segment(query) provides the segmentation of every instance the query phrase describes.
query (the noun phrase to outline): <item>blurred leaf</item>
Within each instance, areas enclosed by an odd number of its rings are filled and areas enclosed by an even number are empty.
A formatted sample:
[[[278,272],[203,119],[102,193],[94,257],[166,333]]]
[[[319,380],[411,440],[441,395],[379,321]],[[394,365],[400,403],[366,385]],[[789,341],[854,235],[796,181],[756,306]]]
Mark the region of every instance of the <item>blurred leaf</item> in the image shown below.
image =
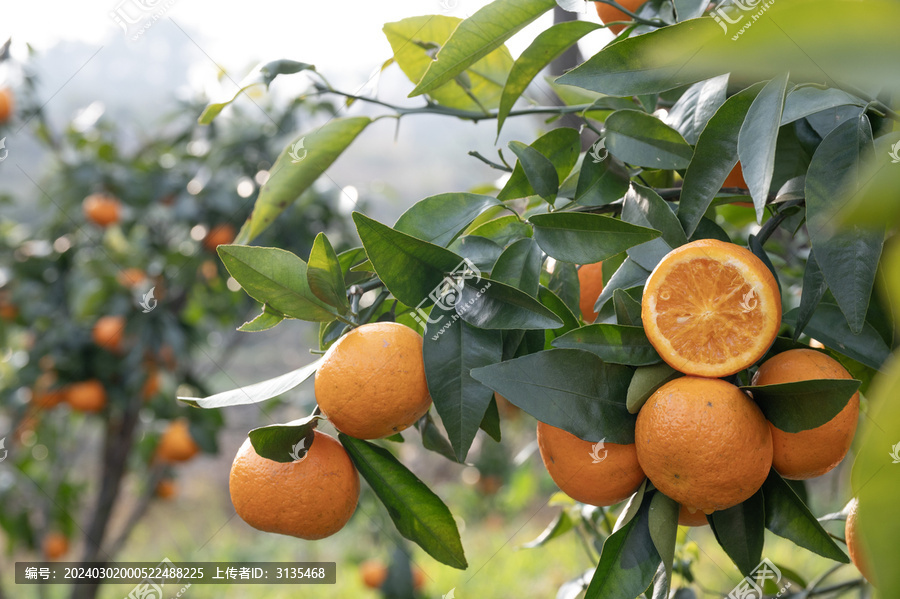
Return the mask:
[[[629,176],[624,166],[613,158],[608,157],[604,160],[597,160],[588,153],[583,160],[577,183],[574,199],[577,205],[591,207],[603,206],[622,198],[629,189]]]
[[[394,226],[396,230],[428,242],[445,247],[455,240],[479,215],[489,208],[501,204],[495,197],[483,195],[466,193],[445,193],[426,198],[416,203],[402,214]]]
[[[456,523],[450,511],[440,498],[390,453],[385,449],[368,442],[339,433],[339,440],[343,444],[360,473],[384,505],[401,535],[417,544],[437,561],[458,569],[468,568]]]
[[[248,433],[252,445],[257,454],[263,458],[282,463],[288,463],[305,458],[312,446],[315,438],[315,427],[319,419],[325,419],[321,416],[312,416],[284,424],[271,425],[255,428]]]
[[[532,541],[522,545],[520,548],[527,549],[539,547],[573,529],[574,524],[566,510],[561,510],[540,535]]]
[[[458,303],[454,304],[457,314],[465,321],[479,328],[494,329],[555,329],[563,324],[559,317],[533,297],[511,286],[483,277],[480,281],[466,280],[460,292]]]
[[[307,281],[312,292],[322,301],[340,310],[344,315],[350,311],[341,265],[333,248],[324,233],[319,233],[313,243],[307,268]]]
[[[697,83],[689,87],[670,110],[665,121],[682,135],[687,142],[692,145],[696,144],[700,134],[706,126],[708,122],[725,101],[729,78],[727,74]]]
[[[604,362],[632,366],[641,366],[659,363],[661,359],[647,338],[642,327],[611,324],[591,324],[569,332],[553,341],[552,346],[559,348],[579,349],[593,353],[600,357]]]
[[[551,214],[537,214],[529,219],[534,226],[534,238],[544,252],[559,261],[587,264],[599,262],[612,257],[629,248],[660,236],[659,232],[652,229],[637,226],[606,216],[596,214],[556,212]]]
[[[660,492],[656,492],[651,499],[650,503],[648,520],[649,532],[655,548],[662,561],[665,571],[667,583],[672,580],[672,566],[675,551],[680,505],[669,497]]]
[[[670,381],[683,375],[665,363],[661,363],[637,368],[627,390],[626,401],[626,407],[630,413],[637,414],[646,401],[662,386]]]
[[[280,213],[292,203],[318,179],[357,137],[371,121],[367,116],[332,119],[314,131],[303,134],[296,138],[283,150],[269,170],[270,176],[260,190],[252,213],[239,232],[235,243],[242,244],[249,243],[270,225]]]
[[[604,438],[607,442],[624,444],[633,443],[635,417],[626,411],[624,399],[632,371],[627,367],[604,363],[594,355],[584,351],[567,349],[552,349],[472,370],[471,376],[505,397],[512,403],[541,421],[569,432],[584,440],[596,442]]]
[[[290,317],[310,321],[330,321],[335,318],[335,314],[330,307],[322,303],[311,291],[307,282],[307,264],[294,254],[281,249],[235,245],[218,245],[217,252],[229,273],[251,297]]]
[[[315,373],[321,360],[318,360],[301,368],[262,382],[219,393],[203,398],[178,397],[179,400],[191,406],[210,409],[238,405],[243,405],[257,403],[276,397],[298,386]]]
[[[702,15],[708,4],[705,0],[673,0],[676,15],[679,22],[698,17]]]
[[[656,117],[637,110],[630,109],[616,111],[606,119],[606,145],[612,155],[629,164],[656,169],[685,169],[690,163],[694,151],[679,133]]]
[[[428,450],[439,454],[453,461],[457,461],[453,447],[437,426],[432,417],[430,411],[416,422],[416,427],[421,434],[423,447]]]
[[[845,105],[852,105],[863,107],[865,103],[858,98],[839,89],[822,89],[815,87],[802,87],[791,91],[786,98],[782,116],[781,125],[787,124],[816,113],[832,108]]]
[[[795,433],[819,427],[828,422],[844,409],[850,399],[859,388],[860,381],[851,379],[816,379],[777,384],[741,386],[742,390],[751,392],[755,401],[759,406],[769,422],[781,430],[790,433]]]
[[[264,303],[262,312],[254,318],[240,326],[237,330],[244,332],[258,332],[267,330],[272,328],[279,324],[285,317],[283,314],[265,304]]]
[[[538,297],[538,292],[543,254],[537,244],[530,237],[515,242],[505,249],[496,262],[491,272],[491,279],[513,286],[533,297]]]
[[[761,561],[764,542],[765,524],[766,517],[762,489],[744,502],[724,510],[718,510],[707,516],[716,539],[744,576],[748,576]]]
[[[216,103],[210,103],[204,110],[198,119],[198,123],[202,125],[209,125],[221,112],[227,106],[235,100],[246,90],[257,85],[264,85],[268,87],[277,76],[283,74],[291,74],[306,70],[315,71],[315,66],[306,63],[282,59],[263,64],[261,63],[246,77],[240,82],[238,91],[229,99]]]
[[[545,156],[535,149],[520,142],[512,141],[507,145],[518,158],[518,166],[521,166],[530,186],[539,196],[550,204],[554,204],[559,187],[559,178],[553,163]]]
[[[476,61],[498,48],[508,39],[524,27],[555,6],[554,0],[496,0],[482,8],[460,23],[443,45],[415,88],[408,96],[412,97],[430,92],[458,76]]]
[[[511,109],[533,79],[549,64],[584,36],[600,27],[597,23],[577,20],[559,23],[541,32],[522,53],[513,66],[505,83],[498,113],[498,135]]]
[[[551,130],[528,146],[549,161],[554,167],[557,177],[557,182],[565,180],[577,162],[580,151],[580,136],[576,130],[564,127]],[[516,164],[509,179],[497,196],[502,201],[526,197],[537,193],[526,173],[520,157],[520,161]],[[533,156],[536,162],[541,162],[532,152],[526,151],[528,156]],[[549,171],[541,175],[552,180]],[[533,171],[529,176],[536,176]]]
[[[766,519],[765,527],[778,535],[792,541],[798,545],[825,557],[843,563],[849,563],[849,559],[833,540],[800,498],[773,468],[762,488],[765,503]]]

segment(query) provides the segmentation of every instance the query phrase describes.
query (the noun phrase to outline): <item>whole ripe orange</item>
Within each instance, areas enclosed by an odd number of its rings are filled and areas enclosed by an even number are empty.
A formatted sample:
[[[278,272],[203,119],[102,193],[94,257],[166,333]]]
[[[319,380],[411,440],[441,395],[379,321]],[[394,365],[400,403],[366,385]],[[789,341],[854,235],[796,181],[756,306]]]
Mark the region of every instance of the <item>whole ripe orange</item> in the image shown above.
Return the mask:
[[[595,8],[600,19],[604,24],[619,21],[631,21],[630,17],[620,10],[610,5],[599,2],[595,2]],[[618,0],[619,4],[631,12],[636,12],[638,8],[645,3],[646,0]],[[607,28],[616,35],[625,29],[626,25],[612,25]]]
[[[48,560],[55,560],[64,556],[68,551],[68,541],[65,535],[59,532],[51,532],[46,535],[42,541],[42,550],[44,557]]]
[[[118,352],[121,348],[126,322],[124,316],[112,315],[107,315],[98,319],[92,330],[92,336],[94,343],[98,346],[113,352]]]
[[[10,322],[14,321],[18,316],[19,312],[17,306],[11,302],[3,301],[0,304],[0,319]]]
[[[741,165],[739,161],[729,174],[723,184],[723,188],[738,188],[748,190],[748,185],[744,179]],[[744,207],[754,207],[753,202],[736,202],[732,205]]]
[[[380,589],[387,578],[388,574],[388,570],[384,563],[378,560],[367,560],[359,565],[360,575],[365,586],[372,589]]]
[[[795,433],[789,433],[781,430],[769,423],[772,433],[774,452],[773,466],[784,478],[802,480],[819,476],[835,468],[843,459],[849,450],[855,434],[859,417],[859,395],[857,391],[850,399],[845,407],[830,421],[818,427]],[[778,354],[762,364],[754,378],[754,385],[768,385],[815,379],[851,379],[849,372],[838,362],[826,354],[812,349],[793,349]]]
[[[695,527],[705,526],[709,524],[707,516],[703,511],[698,509],[691,513],[690,510],[683,505],[681,505],[679,511],[678,524],[682,526]]]
[[[115,197],[105,193],[96,193],[88,196],[83,201],[82,208],[86,219],[102,227],[106,227],[119,222],[121,215],[121,202]]]
[[[14,95],[11,89],[5,87],[0,89],[0,123],[4,123],[8,121],[13,113],[15,105]]]
[[[584,265],[578,269],[579,288],[580,290],[579,301],[579,305],[583,320],[587,323],[591,323],[597,318],[597,312],[594,311],[594,306],[603,289],[603,281],[602,262]]]
[[[320,409],[339,431],[360,439],[375,439],[391,435],[407,428],[428,412],[432,402],[426,382],[422,352],[423,340],[415,331],[399,323],[381,322],[365,324],[349,332],[332,345],[323,357],[315,376],[315,394]]]
[[[635,433],[637,457],[642,468],[657,489],[689,509],[698,509],[706,513],[731,507],[751,497],[766,480],[772,464],[772,441],[769,427],[759,407],[740,389],[722,380],[686,376],[666,383],[652,395],[639,412]]]
[[[177,485],[173,479],[162,479],[157,485],[155,491],[156,496],[162,499],[172,499],[177,493]]]
[[[857,527],[858,523],[858,500],[854,498],[851,502],[850,507],[845,524],[845,538],[847,545],[849,554],[852,562],[868,581],[874,583],[874,579],[871,572]]]
[[[117,282],[122,286],[128,288],[132,288],[140,286],[147,280],[147,276],[145,272],[138,268],[129,267],[122,270],[116,275]]]
[[[73,383],[68,386],[68,390],[66,396],[68,403],[73,410],[90,413],[95,413],[100,411],[106,406],[107,400],[107,396],[106,391],[102,383],[96,379],[90,379],[84,381]]]
[[[219,245],[232,243],[236,234],[234,227],[227,223],[214,226],[210,229],[203,241],[204,247],[213,253]]]
[[[512,403],[503,396],[495,392],[494,394],[494,398],[498,408],[498,411],[501,417],[511,419],[517,419],[521,414],[521,409]]]
[[[347,453],[338,441],[329,435],[316,431],[314,440],[304,459],[290,463],[280,463],[259,457],[248,438],[238,451],[230,473],[230,492],[232,502],[239,516],[251,526],[263,531],[288,535],[310,540],[325,538],[337,532],[348,522],[356,508],[360,490],[359,476]]]
[[[157,458],[165,462],[184,462],[189,460],[199,453],[200,449],[191,435],[187,419],[176,419],[169,424],[161,436],[155,452]]]
[[[627,498],[641,485],[645,475],[638,462],[634,444],[624,444],[604,443],[602,449],[594,450],[595,444],[581,439],[566,431],[538,421],[537,438],[541,458],[551,477],[560,489],[572,498],[583,503],[599,506],[610,506]]]
[[[774,341],[781,323],[781,298],[776,280],[765,264],[748,250],[738,245],[711,239],[705,239],[688,243],[668,253],[652,272],[645,286],[642,299],[642,321],[648,339],[665,362],[677,370],[693,376],[720,377],[733,374],[750,366],[762,357]]]

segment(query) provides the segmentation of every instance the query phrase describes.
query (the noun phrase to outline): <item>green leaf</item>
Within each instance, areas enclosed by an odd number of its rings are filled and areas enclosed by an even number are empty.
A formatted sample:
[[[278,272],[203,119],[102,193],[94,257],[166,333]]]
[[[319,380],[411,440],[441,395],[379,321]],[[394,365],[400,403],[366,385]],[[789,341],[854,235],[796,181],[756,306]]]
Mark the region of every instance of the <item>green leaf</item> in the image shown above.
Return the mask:
[[[301,196],[335,161],[366,127],[372,121],[367,117],[335,118],[312,132],[302,134],[296,138],[282,151],[269,171],[270,177],[260,190],[252,212],[238,234],[235,243],[242,244],[249,243],[270,225],[280,213]]]
[[[684,68],[704,45],[721,36],[721,31],[712,19],[693,19],[688,21],[625,39],[609,45],[582,64],[557,79],[557,83],[580,87],[593,91],[620,97],[662,92],[712,77],[712,73],[689,72]],[[728,71],[723,68],[717,75]]]
[[[561,298],[545,287],[541,286],[538,291],[538,298],[540,302],[554,312],[563,321],[563,326],[557,329],[550,331],[553,337],[557,337],[579,327],[578,319]]]
[[[596,214],[563,212],[534,215],[529,219],[534,226],[534,238],[545,253],[560,261],[581,264],[595,263],[612,257],[629,248],[660,236],[659,232],[649,228],[636,226],[611,217]]]
[[[798,545],[825,557],[843,563],[849,563],[848,557],[836,544],[801,499],[773,468],[762,488],[765,504],[765,526],[774,533],[793,542]]]
[[[430,92],[458,76],[475,62],[501,46],[508,39],[527,25],[555,6],[554,0],[495,0],[461,22],[441,48],[414,90],[408,96],[412,97]]]
[[[417,306],[424,301],[430,304],[429,295],[441,286],[445,276],[455,270],[463,261],[461,257],[444,248],[421,240],[386,226],[358,212],[354,212],[352,216],[357,228],[357,232],[379,277],[393,295],[402,302],[410,306]]]
[[[670,110],[665,121],[683,136],[686,141],[692,145],[696,144],[699,136],[710,119],[721,106],[725,102],[729,76],[725,74],[708,80],[697,83],[689,87]]]
[[[280,74],[291,74],[306,70],[315,70],[314,66],[306,63],[282,59],[259,65],[238,84],[239,89],[233,96],[226,100],[208,105],[198,119],[198,123],[202,125],[208,125],[220,114],[223,109],[233,102],[246,90],[257,85],[264,85],[268,87],[273,80]]]
[[[251,320],[246,322],[237,329],[242,332],[258,332],[267,330],[272,328],[279,324],[286,317],[281,313],[264,304],[262,312]]]
[[[500,330],[485,330],[476,328],[463,321],[454,323],[454,308],[444,309],[436,305],[430,315],[430,320],[438,320],[428,324],[424,338],[423,356],[429,391],[446,430],[457,461],[464,462],[493,395],[493,391],[472,378],[469,373],[472,369],[500,362],[502,358],[502,338]]]
[[[761,489],[747,500],[731,508],[714,512],[707,516],[716,539],[744,576],[748,576],[761,561],[764,542],[765,522],[765,505]]]
[[[797,319],[793,339],[796,341],[805,328],[825,293],[827,286],[815,258],[814,252],[810,251],[803,277],[801,299],[797,314]]]
[[[453,461],[458,461],[451,443],[444,436],[434,421],[429,411],[416,422],[416,427],[421,434],[423,447],[428,450],[439,454]]]
[[[660,492],[656,492],[651,499],[650,503],[648,523],[649,530],[652,541],[665,569],[667,583],[672,580],[672,571],[678,526],[678,521],[680,506],[677,502]]]
[[[390,453],[385,449],[368,442],[339,433],[339,440],[343,444],[360,473],[387,509],[389,515],[403,537],[417,544],[437,561],[458,569],[464,569],[468,567],[456,523],[450,511],[440,498]]]
[[[786,383],[756,386],[741,386],[742,390],[751,392],[755,401],[759,405],[767,420],[779,429],[789,433],[795,433],[819,427],[828,422],[844,409],[851,398],[858,390],[861,381],[850,379],[817,379]]]
[[[568,349],[552,349],[472,370],[471,376],[505,397],[512,403],[543,422],[565,430],[586,441],[597,442],[603,439],[612,443],[628,444],[634,442],[634,416],[628,413],[624,401],[632,370],[624,366],[607,364],[591,353]]]
[[[313,444],[315,436],[314,430],[318,420],[325,418],[317,415],[284,424],[271,425],[255,428],[249,432],[249,437],[256,453],[263,458],[282,463],[288,463],[303,459],[311,448]]]
[[[865,103],[858,98],[839,89],[821,89],[814,87],[802,87],[791,91],[785,101],[781,124],[784,125],[819,112],[840,106],[851,105],[864,107]]]
[[[577,205],[591,207],[597,207],[606,205],[622,198],[629,189],[629,176],[627,171],[619,161],[608,157],[602,161],[587,153],[583,160],[577,183],[574,200]]]
[[[774,171],[775,156],[779,127],[780,127],[788,79],[786,75],[770,80],[754,99],[746,115],[740,130],[738,141],[738,152],[745,179],[754,202],[758,222],[762,222]]]
[[[654,365],[637,368],[629,385],[626,397],[626,407],[630,413],[637,414],[646,401],[661,387],[666,383],[683,375],[663,362]]]
[[[395,225],[394,229],[430,243],[445,247],[451,243],[480,215],[489,208],[501,204],[498,200],[491,196],[467,193],[445,193],[426,198],[416,203],[400,216]]]
[[[621,325],[642,326],[642,320],[641,315],[642,307],[640,302],[627,293],[620,289],[616,289],[613,293],[613,302],[617,323]]]
[[[562,127],[552,130],[535,140],[529,147],[547,159],[554,167],[557,177],[557,187],[559,181],[564,181],[577,162],[580,151],[580,136],[575,129]],[[515,166],[511,175],[505,186],[498,194],[498,199],[504,201],[526,197],[538,193],[532,185],[520,160]],[[528,156],[534,156],[535,160],[540,163],[540,159],[529,152]],[[551,176],[547,172],[542,175],[552,180]]]
[[[343,275],[340,263],[334,250],[324,233],[319,233],[313,243],[307,268],[307,280],[310,288],[314,295],[322,301],[337,308],[344,314],[350,312],[350,307],[346,292]]]
[[[514,64],[504,87],[499,109],[497,130],[499,134],[505,120],[516,101],[526,89],[532,80],[549,64],[585,35],[599,28],[599,24],[582,21],[569,21],[557,24],[541,32],[521,54]]]
[[[532,229],[530,225],[522,221],[518,215],[508,214],[488,221],[479,225],[470,231],[470,235],[475,236],[483,237],[488,239],[502,247],[504,247],[515,241],[532,237]]]
[[[301,384],[316,372],[321,359],[298,369],[265,381],[219,393],[203,398],[178,397],[179,400],[191,406],[209,409],[257,403],[279,396]]]
[[[482,277],[480,281],[466,280],[460,292],[458,301],[455,305],[456,313],[465,321],[479,328],[494,329],[556,329],[563,324],[559,317],[533,297],[511,286]]]
[[[460,256],[467,259],[480,271],[490,271],[501,254],[503,249],[500,245],[489,239],[482,237],[471,235],[464,235],[451,244],[448,249]]]
[[[276,248],[255,247],[238,245],[220,245],[216,250],[229,273],[251,297],[290,317],[310,321],[332,321],[336,316],[331,308],[323,303],[312,293],[307,282],[307,265],[302,259],[287,251]]]
[[[539,196],[550,204],[554,204],[559,187],[559,178],[553,163],[543,154],[531,147],[516,141],[511,141],[508,145],[519,160],[518,164],[522,167],[529,184]]]
[[[820,303],[805,329],[805,333],[825,344],[830,349],[875,369],[879,369],[890,354],[890,350],[879,333],[869,323],[864,323],[860,334],[855,334],[851,331],[843,314],[838,306],[828,303]],[[798,310],[794,309],[784,315],[783,320],[787,323],[793,325],[796,321]]]
[[[533,297],[537,297],[540,280],[540,276],[543,254],[537,244],[530,237],[515,242],[505,249],[496,262],[491,272],[491,279],[510,285],[524,292]]]
[[[565,510],[561,510],[556,516],[539,536],[532,541],[522,545],[520,548],[525,549],[540,547],[552,540],[561,536],[567,532],[573,529],[574,522]]]
[[[863,327],[884,241],[884,229],[851,226],[835,232],[834,225],[835,218],[848,200],[866,183],[859,178],[864,154],[873,152],[872,132],[867,119],[863,117],[842,123],[823,139],[812,158],[806,178],[807,227],[813,252],[826,282],[854,333],[859,333]]]
[[[604,362],[632,366],[642,366],[660,363],[661,359],[647,338],[642,327],[613,324],[591,324],[569,332],[553,341],[552,346],[560,348],[579,349],[593,353],[600,357]]]
[[[580,314],[579,302],[580,302],[580,287],[575,264],[566,262],[555,262],[553,271],[548,282],[548,288],[558,296],[566,305],[572,313],[576,316]]]
[[[687,239],[678,219],[664,200],[654,190],[633,183],[624,199],[621,218],[626,222],[660,231],[662,237],[628,249],[628,255],[646,269],[652,270],[660,260],[674,248],[686,244]]]
[[[492,397],[483,419],[479,427],[487,433],[493,440],[499,443],[501,440],[501,434],[499,410],[497,405],[496,398]]]
[[[606,146],[611,154],[628,164],[656,169],[685,169],[690,164],[693,150],[680,133],[652,115],[636,110],[617,110],[606,119]]]
[[[744,118],[752,103],[762,88],[762,84],[756,84],[727,99],[711,118],[699,136],[691,163],[685,174],[678,215],[686,234],[690,237],[695,231],[716,195],[738,160],[738,138]]]
[[[599,311],[608,300],[611,299],[615,291],[620,289],[625,290],[643,286],[651,272],[642,267],[629,257],[622,263],[612,276],[604,287],[594,307],[594,311]]]
[[[585,599],[630,599],[641,595],[650,585],[661,560],[653,543],[649,526],[650,501],[644,501],[635,517],[605,540],[598,565],[585,595]]]

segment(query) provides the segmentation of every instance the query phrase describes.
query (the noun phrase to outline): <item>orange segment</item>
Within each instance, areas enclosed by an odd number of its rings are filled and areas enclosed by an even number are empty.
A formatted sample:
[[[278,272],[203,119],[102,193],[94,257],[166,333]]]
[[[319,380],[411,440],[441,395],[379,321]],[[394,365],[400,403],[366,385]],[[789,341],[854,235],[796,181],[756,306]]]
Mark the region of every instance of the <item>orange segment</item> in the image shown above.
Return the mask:
[[[774,341],[781,323],[781,297],[774,277],[762,261],[745,248],[718,240],[706,239],[687,244],[670,252],[653,271],[646,284],[642,300],[642,319],[648,339],[666,363],[683,373],[707,377],[720,377],[733,374],[753,364],[762,357]]]

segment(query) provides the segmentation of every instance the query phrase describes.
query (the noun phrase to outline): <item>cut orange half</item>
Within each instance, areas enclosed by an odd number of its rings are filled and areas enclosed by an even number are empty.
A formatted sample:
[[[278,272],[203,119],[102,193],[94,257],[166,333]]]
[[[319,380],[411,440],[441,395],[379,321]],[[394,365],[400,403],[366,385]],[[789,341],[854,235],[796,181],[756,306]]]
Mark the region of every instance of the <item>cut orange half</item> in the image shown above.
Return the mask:
[[[772,344],[780,327],[782,311],[780,294],[776,280],[765,264],[748,250],[735,244],[708,239],[687,243],[667,254],[652,272],[646,283],[642,299],[642,321],[648,339],[666,363],[683,373],[705,377],[723,377],[739,372],[759,360]]]

